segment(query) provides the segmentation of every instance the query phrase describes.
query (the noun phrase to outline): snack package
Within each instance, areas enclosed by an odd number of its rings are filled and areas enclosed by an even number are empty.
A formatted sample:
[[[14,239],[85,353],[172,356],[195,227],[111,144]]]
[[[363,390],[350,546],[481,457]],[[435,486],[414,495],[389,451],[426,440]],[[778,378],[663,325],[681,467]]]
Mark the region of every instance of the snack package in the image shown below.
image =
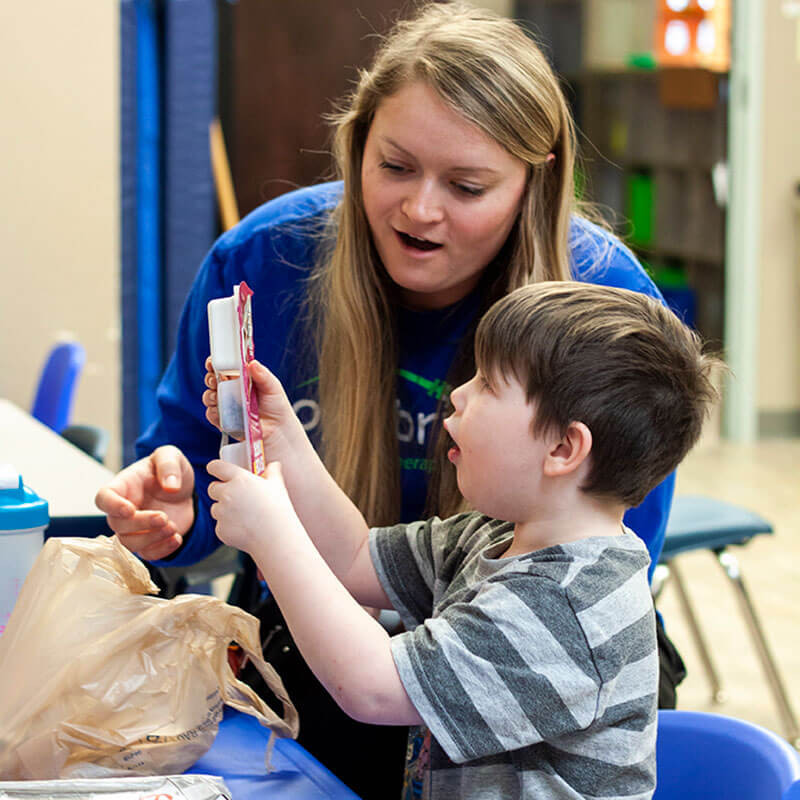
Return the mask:
[[[220,777],[207,775],[171,775],[173,776],[37,781],[18,781],[0,782],[0,800],[232,800],[231,792]]]
[[[212,364],[216,375],[219,413],[223,433],[219,458],[236,464],[261,476],[267,472],[257,408],[257,400],[246,366],[254,357],[252,326],[252,291],[244,281],[234,287],[230,297],[216,299],[208,302],[209,335]],[[229,436],[242,440],[235,443],[229,443]]]

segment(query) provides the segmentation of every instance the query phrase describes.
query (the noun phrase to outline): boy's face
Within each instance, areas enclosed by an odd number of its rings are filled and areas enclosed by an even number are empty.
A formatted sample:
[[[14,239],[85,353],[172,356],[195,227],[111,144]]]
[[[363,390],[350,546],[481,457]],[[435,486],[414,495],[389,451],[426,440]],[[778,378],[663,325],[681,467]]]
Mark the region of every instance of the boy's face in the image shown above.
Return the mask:
[[[459,490],[472,506],[480,512],[502,520],[517,522],[527,520],[539,494],[543,464],[548,448],[545,439],[533,435],[531,427],[535,411],[533,404],[528,402],[523,387],[513,378],[507,381],[499,375],[484,376],[479,369],[471,380],[455,389],[450,395],[454,413],[443,422],[455,445],[448,453],[448,458],[456,465]]]

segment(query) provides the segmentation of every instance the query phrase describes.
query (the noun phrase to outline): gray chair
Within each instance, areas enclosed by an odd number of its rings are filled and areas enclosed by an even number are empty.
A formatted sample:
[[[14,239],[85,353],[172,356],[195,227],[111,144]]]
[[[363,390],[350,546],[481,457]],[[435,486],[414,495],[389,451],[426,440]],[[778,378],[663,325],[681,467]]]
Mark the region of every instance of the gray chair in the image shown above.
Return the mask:
[[[109,441],[109,435],[106,430],[98,426],[77,424],[72,424],[65,427],[61,432],[61,436],[100,463],[104,463]]]

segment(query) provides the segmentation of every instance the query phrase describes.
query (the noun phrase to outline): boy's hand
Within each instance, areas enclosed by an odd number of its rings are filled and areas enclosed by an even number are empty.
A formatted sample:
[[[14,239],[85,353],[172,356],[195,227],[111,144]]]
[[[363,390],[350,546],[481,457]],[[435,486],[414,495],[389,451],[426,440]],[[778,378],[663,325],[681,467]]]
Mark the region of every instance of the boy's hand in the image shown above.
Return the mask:
[[[255,359],[247,365],[258,402],[258,411],[265,448],[269,460],[279,460],[285,452],[281,449],[285,443],[291,443],[293,434],[299,433],[305,439],[302,427],[278,378],[259,362]],[[280,449],[272,455],[276,448]]]
[[[257,360],[253,360],[247,366],[258,402],[258,412],[266,454],[269,460],[279,460],[291,453],[292,441],[297,445],[298,437],[304,438],[304,433],[279,380]],[[206,362],[205,390],[201,399],[206,408],[206,419],[220,430],[220,421],[217,390],[218,382],[209,356]]]
[[[219,460],[209,462],[207,469],[209,474],[218,479],[209,485],[208,495],[214,502],[209,513],[217,521],[216,530],[218,538],[224,543],[244,551],[252,555],[256,546],[266,544],[270,537],[300,524],[284,484],[279,462],[270,462],[267,467],[266,476],[262,478],[235,465]]]

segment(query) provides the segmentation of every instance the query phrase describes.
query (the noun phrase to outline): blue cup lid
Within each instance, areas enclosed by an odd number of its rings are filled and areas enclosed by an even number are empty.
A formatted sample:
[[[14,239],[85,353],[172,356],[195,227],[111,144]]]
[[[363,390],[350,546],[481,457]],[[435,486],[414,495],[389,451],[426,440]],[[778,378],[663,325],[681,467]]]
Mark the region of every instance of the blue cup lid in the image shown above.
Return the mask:
[[[22,477],[16,469],[10,464],[0,464],[0,533],[47,526],[49,522],[48,503],[42,499],[32,490],[24,485]]]

